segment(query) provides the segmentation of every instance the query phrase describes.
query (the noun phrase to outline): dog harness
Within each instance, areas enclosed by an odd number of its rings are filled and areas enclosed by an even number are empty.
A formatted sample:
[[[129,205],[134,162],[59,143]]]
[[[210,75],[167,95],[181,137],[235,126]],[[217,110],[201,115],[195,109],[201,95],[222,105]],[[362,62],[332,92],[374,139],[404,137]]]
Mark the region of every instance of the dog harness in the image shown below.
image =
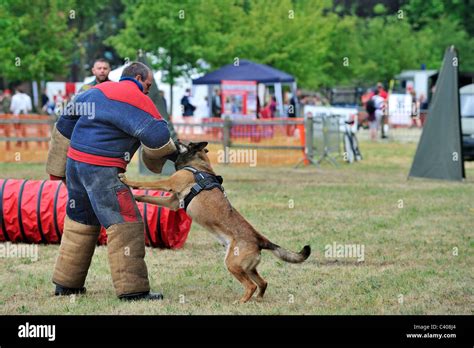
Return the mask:
[[[186,210],[192,199],[198,195],[201,191],[206,190],[210,190],[215,188],[219,188],[224,194],[226,196],[224,189],[222,185],[224,179],[220,176],[217,176],[203,171],[199,171],[193,167],[187,166],[180,169],[189,171],[193,173],[196,184],[193,185],[189,194],[182,200],[180,200],[180,208],[184,208]]]

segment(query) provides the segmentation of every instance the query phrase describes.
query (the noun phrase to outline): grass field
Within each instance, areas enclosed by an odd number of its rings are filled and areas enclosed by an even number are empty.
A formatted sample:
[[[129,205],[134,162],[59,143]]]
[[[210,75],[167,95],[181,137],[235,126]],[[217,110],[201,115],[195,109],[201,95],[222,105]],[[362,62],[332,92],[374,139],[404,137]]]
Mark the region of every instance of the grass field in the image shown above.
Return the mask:
[[[350,166],[342,164],[338,169],[325,164],[321,169],[311,168],[217,167],[216,171],[224,176],[224,184],[230,201],[256,228],[274,242],[296,251],[306,244],[312,245],[313,253],[305,263],[298,265],[284,263],[264,250],[259,272],[270,283],[263,302],[252,301],[243,305],[232,304],[241,296],[243,288],[228,272],[223,264],[224,250],[209,233],[194,224],[186,244],[181,250],[160,250],[147,248],[146,258],[153,290],[162,290],[166,300],[156,303],[142,302],[122,303],[115,297],[108,267],[106,247],[97,247],[86,284],[89,293],[76,297],[54,298],[51,278],[58,245],[40,246],[38,262],[20,258],[0,258],[0,314],[472,314],[474,307],[474,165],[467,164],[467,180],[463,183],[406,179],[415,149],[415,144],[379,143],[362,143],[361,148],[365,157],[364,161]],[[0,164],[0,177],[5,178],[45,178],[43,165],[20,164]],[[358,262],[356,258],[325,258],[325,245],[340,244],[358,244],[364,247],[364,262]],[[137,169],[132,167],[128,177],[137,177]]]

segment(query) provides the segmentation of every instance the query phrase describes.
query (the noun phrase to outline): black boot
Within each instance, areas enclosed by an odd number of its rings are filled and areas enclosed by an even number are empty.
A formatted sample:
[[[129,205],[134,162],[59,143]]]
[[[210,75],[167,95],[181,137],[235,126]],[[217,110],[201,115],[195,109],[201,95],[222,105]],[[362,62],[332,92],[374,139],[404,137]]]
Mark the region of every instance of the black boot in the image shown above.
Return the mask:
[[[61,286],[62,285],[55,284],[56,286],[55,291],[55,295],[58,296],[66,296],[74,294],[83,294],[86,292],[86,288],[85,287],[77,288],[69,288]]]
[[[147,292],[140,292],[142,293],[137,293],[127,294],[119,296],[119,299],[126,301],[143,300],[163,300],[163,296],[161,293]]]

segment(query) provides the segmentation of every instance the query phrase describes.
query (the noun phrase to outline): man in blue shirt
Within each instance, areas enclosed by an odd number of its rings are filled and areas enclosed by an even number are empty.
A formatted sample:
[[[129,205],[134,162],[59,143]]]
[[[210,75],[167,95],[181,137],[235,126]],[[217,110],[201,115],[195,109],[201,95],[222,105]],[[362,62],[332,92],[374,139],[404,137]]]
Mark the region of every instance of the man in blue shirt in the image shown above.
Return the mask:
[[[107,230],[109,262],[115,290],[118,297],[125,300],[146,299],[158,300],[163,298],[162,294],[150,292],[147,268],[145,262],[144,224],[131,190],[119,180],[118,174],[123,173],[134,154],[141,145],[144,162],[150,170],[160,173],[166,158],[176,153],[177,149],[170,136],[167,124],[163,119],[147,94],[152,82],[153,75],[150,69],[142,63],[134,62],[124,69],[120,82],[103,82],[78,95],[66,108],[55,126],[46,169],[53,179],[65,180],[68,190],[68,203],[60,249],[52,280],[56,285],[55,295],[65,295],[85,292],[84,285],[101,226]]]

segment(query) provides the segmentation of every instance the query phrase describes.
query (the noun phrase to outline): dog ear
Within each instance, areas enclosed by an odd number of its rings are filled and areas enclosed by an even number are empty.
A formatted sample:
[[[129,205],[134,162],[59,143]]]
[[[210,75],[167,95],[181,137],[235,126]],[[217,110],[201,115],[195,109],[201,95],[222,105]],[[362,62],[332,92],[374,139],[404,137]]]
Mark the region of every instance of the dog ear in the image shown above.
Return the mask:
[[[192,144],[192,147],[194,151],[198,152],[204,149],[208,144],[208,142],[200,142],[198,143],[190,143],[190,145]]]

